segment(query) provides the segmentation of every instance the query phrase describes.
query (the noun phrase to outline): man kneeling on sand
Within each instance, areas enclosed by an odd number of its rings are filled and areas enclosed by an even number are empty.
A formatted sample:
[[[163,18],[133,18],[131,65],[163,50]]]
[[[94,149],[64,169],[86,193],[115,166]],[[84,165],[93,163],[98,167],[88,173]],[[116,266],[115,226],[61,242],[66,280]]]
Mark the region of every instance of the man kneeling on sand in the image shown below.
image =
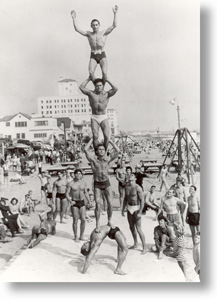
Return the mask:
[[[95,230],[91,233],[90,240],[91,241],[85,242],[81,248],[81,253],[86,257],[82,273],[85,274],[94,256],[99,249],[103,241],[107,236],[111,239],[112,239],[116,240],[118,249],[117,266],[114,272],[116,274],[121,275],[125,275],[125,274],[121,269],[122,265],[125,260],[126,256],[128,252],[128,248],[126,243],[126,239],[122,231],[117,227],[112,228],[108,225],[103,225],[105,226],[100,226],[100,231],[98,234]]]
[[[27,248],[32,248],[39,244],[41,241],[47,238],[48,234],[54,235],[56,232],[56,223],[53,219],[53,215],[52,211],[46,211],[40,214],[39,213],[40,222],[41,220],[40,225],[35,225],[32,229],[32,233],[30,237],[27,242]]]

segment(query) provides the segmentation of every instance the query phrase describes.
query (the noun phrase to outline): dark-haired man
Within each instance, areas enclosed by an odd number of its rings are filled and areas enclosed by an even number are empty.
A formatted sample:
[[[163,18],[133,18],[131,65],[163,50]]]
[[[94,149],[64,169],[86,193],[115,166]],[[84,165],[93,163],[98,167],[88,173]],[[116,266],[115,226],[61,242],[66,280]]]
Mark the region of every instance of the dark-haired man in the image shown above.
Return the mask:
[[[89,78],[83,82],[80,86],[80,91],[81,89],[82,93],[88,96],[90,105],[92,110],[91,123],[91,128],[93,136],[93,143],[95,150],[99,143],[99,129],[101,128],[104,138],[104,145],[106,150],[107,150],[109,143],[109,133],[110,135],[109,122],[108,117],[106,111],[108,103],[110,97],[114,96],[118,89],[118,88],[107,79],[107,81],[111,86],[113,88],[108,91],[104,91],[104,87],[103,80],[101,79],[96,79],[94,82],[95,89],[96,90],[92,91],[86,88],[86,86],[91,79]]]
[[[85,262],[82,273],[86,273],[87,270],[94,256],[99,249],[103,241],[107,236],[111,239],[113,239],[117,242],[118,252],[117,262],[117,266],[114,272],[116,274],[121,275],[125,275],[125,274],[121,269],[122,266],[128,252],[128,248],[126,243],[126,239],[122,231],[117,227],[111,228],[110,226],[106,225],[104,226],[100,226],[100,233],[96,233],[95,230],[91,233],[90,239],[91,240],[82,245],[81,252],[84,256],[86,256]]]
[[[63,221],[63,217],[66,212],[68,201],[66,197],[66,187],[67,185],[66,178],[64,177],[62,172],[58,172],[58,179],[53,183],[53,187],[52,198],[53,203],[55,203],[54,220],[56,219],[58,212],[60,215],[60,223],[64,223]]]
[[[86,199],[89,203],[89,195],[88,195],[86,182],[84,181],[82,176],[82,172],[79,168],[74,171],[74,180],[70,181],[67,185],[66,194],[66,196],[71,206],[71,210],[73,221],[73,230],[74,234],[75,242],[79,242],[79,240],[84,240],[84,234],[86,222],[86,212],[85,203]],[[77,226],[79,218],[79,216],[81,221],[80,228],[80,237],[78,240],[77,230]]]
[[[96,232],[100,232],[100,226],[99,222],[100,216],[100,203],[101,195],[103,194],[107,202],[108,224],[112,227],[111,221],[113,209],[112,206],[112,190],[111,185],[109,179],[109,173],[108,175],[110,165],[112,161],[113,161],[117,158],[119,153],[119,149],[117,145],[115,145],[110,139],[110,143],[113,147],[115,151],[112,155],[108,156],[107,155],[104,145],[100,145],[100,143],[96,149],[96,156],[91,156],[88,151],[90,146],[92,142],[92,138],[88,143],[84,149],[84,152],[87,158],[90,163],[93,173],[94,181],[94,196],[96,203],[95,213],[96,221]]]
[[[191,230],[193,243],[194,243],[194,239],[196,232],[200,232],[200,201],[198,196],[196,193],[197,189],[196,186],[192,185],[191,185],[189,189],[190,196],[187,198],[188,206],[186,217],[186,223],[189,224],[190,230]]]
[[[80,29],[77,23],[76,17],[76,13],[75,10],[71,11],[71,15],[73,20],[73,24],[76,31],[82,35],[88,38],[91,50],[91,53],[89,65],[89,72],[91,80],[93,81],[95,80],[94,73],[98,63],[101,67],[104,84],[107,80],[107,69],[108,69],[106,56],[104,50],[105,42],[106,44],[107,35],[109,35],[117,25],[117,17],[116,17],[118,9],[118,8],[117,4],[113,9],[114,17],[113,24],[105,30],[101,31],[99,31],[100,23],[98,20],[94,19],[91,21],[91,25],[92,31],[85,31]]]

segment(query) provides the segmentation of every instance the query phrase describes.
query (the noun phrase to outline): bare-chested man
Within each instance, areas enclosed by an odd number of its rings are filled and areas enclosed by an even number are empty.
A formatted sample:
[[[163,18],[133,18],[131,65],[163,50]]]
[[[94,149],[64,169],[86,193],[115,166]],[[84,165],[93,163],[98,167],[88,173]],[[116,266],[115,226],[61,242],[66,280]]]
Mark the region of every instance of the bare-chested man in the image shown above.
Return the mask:
[[[91,233],[90,239],[91,240],[82,245],[81,252],[84,256],[86,256],[85,262],[82,273],[86,273],[87,270],[94,256],[99,249],[103,241],[107,236],[111,239],[112,239],[116,240],[118,249],[117,266],[114,272],[116,274],[121,275],[125,275],[125,274],[121,269],[122,266],[128,252],[127,244],[126,243],[126,239],[122,231],[117,227],[112,228],[107,225],[103,225],[105,226],[100,226],[100,233],[96,233],[95,230]]]
[[[107,81],[111,86],[113,88],[108,91],[104,91],[104,87],[102,79],[97,79],[94,81],[95,89],[96,90],[92,91],[86,88],[86,86],[90,80],[90,78],[89,78],[83,82],[80,86],[80,90],[86,95],[89,97],[89,102],[92,110],[91,123],[91,128],[93,135],[93,142],[95,150],[99,143],[99,129],[101,128],[104,138],[104,145],[106,150],[107,150],[109,143],[109,135],[110,133],[108,116],[107,115],[106,110],[108,103],[110,97],[114,96],[118,89],[114,84],[107,80]]]
[[[196,194],[196,192],[197,188],[193,185],[191,185],[189,190],[190,196],[187,198],[188,206],[186,218],[186,223],[189,224],[190,230],[191,230],[193,243],[194,243],[194,239],[196,232],[200,232],[200,225],[199,227],[200,219],[200,202],[199,198]]]
[[[52,192],[53,194],[53,184],[51,182],[51,177],[47,177],[47,183],[45,184],[46,198],[46,202],[49,207],[51,207],[51,211],[54,212],[54,204],[53,197]]]
[[[71,211],[73,219],[73,229],[75,242],[79,242],[79,240],[85,240],[84,238],[84,234],[86,222],[86,212],[85,203],[86,199],[89,203],[89,195],[88,195],[86,182],[83,180],[82,176],[82,172],[79,168],[74,171],[74,176],[75,176],[74,180],[68,183],[67,186],[66,195],[69,202],[71,206]],[[80,228],[80,237],[78,240],[77,228],[79,218],[79,216],[81,221]]]
[[[158,216],[159,216],[161,212],[165,211],[167,216],[166,216],[168,221],[167,225],[173,227],[173,223],[176,222],[182,223],[181,222],[181,220],[180,215],[178,209],[178,205],[182,205],[183,201],[179,200],[179,198],[175,197],[174,194],[174,190],[172,189],[170,189],[165,196],[161,199],[161,203],[158,212]]]
[[[112,206],[112,190],[110,182],[108,173],[109,171],[109,167],[112,161],[113,161],[117,158],[119,153],[119,149],[117,145],[115,145],[111,140],[110,143],[113,147],[115,151],[109,158],[107,155],[104,145],[98,145],[96,152],[96,157],[91,156],[88,150],[92,142],[92,138],[83,150],[87,158],[90,163],[93,173],[94,181],[94,196],[96,203],[95,213],[96,221],[96,232],[100,232],[100,226],[99,222],[100,218],[100,204],[101,194],[103,193],[107,203],[108,225],[112,226],[111,221],[113,209]]]
[[[66,180],[67,184],[74,180],[72,172],[73,171],[69,169],[67,170],[66,171]],[[69,200],[67,206],[66,211],[64,217],[66,219],[70,218],[69,217],[69,214],[71,206]]]
[[[121,165],[116,171],[116,178],[118,181],[118,187],[120,198],[120,210],[122,210],[123,203],[125,195],[126,176],[126,173],[125,160],[123,160],[121,161]]]
[[[62,172],[58,172],[58,179],[54,182],[53,187],[52,198],[53,196],[53,201],[55,204],[54,221],[59,211],[60,215],[60,223],[64,223],[63,221],[63,217],[66,211],[67,207],[68,201],[66,197],[66,189],[67,183],[65,178],[64,177]]]
[[[138,246],[137,235],[137,231],[138,233],[142,243],[142,250],[141,254],[146,254],[147,250],[145,239],[145,236],[142,230],[141,225],[141,216],[144,205],[144,195],[141,187],[137,184],[136,183],[136,178],[134,174],[131,174],[129,179],[129,183],[127,183],[125,190],[125,197],[123,206],[122,211],[122,216],[125,216],[124,211],[126,204],[127,206],[127,216],[129,224],[130,229],[133,237],[134,243],[134,245],[129,249],[136,249]]]
[[[117,14],[118,8],[116,5],[114,9],[113,8],[114,17],[113,24],[105,30],[99,32],[100,22],[94,18],[91,22],[91,27],[93,31],[84,31],[79,28],[77,24],[76,16],[76,12],[74,10],[70,13],[73,19],[73,24],[76,31],[82,35],[88,38],[91,50],[91,53],[89,65],[89,72],[91,80],[94,81],[95,79],[94,73],[98,63],[101,67],[104,84],[107,80],[107,72],[108,66],[106,56],[104,49],[105,43],[106,43],[107,35],[109,35],[117,25]]]

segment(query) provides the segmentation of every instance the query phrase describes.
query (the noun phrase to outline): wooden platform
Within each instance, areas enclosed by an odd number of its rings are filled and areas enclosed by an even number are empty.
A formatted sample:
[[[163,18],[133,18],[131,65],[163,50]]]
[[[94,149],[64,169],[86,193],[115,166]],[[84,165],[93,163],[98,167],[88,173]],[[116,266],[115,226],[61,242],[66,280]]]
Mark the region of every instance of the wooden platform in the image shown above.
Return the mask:
[[[75,166],[74,165],[70,165],[70,166],[55,167],[47,169],[48,173],[51,174],[55,174],[59,172],[62,172],[67,170],[71,170],[73,173],[75,169]],[[79,169],[81,169],[84,175],[89,174],[93,174],[92,170],[90,166],[82,166],[84,167],[79,167]]]
[[[162,167],[162,163],[144,163],[142,166],[142,167],[145,173],[146,172],[158,172],[160,171]]]
[[[77,161],[79,160],[71,162],[65,162],[60,164],[64,167],[67,166],[72,166],[79,167],[79,165],[83,162],[81,161]]]
[[[141,166],[143,166],[143,164],[150,163],[157,163],[157,158],[144,158],[146,159],[141,159],[140,162]]]

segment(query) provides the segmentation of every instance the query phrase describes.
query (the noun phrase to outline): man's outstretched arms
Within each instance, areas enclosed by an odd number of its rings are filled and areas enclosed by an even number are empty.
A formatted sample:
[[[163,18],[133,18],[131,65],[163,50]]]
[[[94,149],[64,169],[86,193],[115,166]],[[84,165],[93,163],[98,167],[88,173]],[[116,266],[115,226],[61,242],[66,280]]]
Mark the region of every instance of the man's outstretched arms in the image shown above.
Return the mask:
[[[73,10],[72,12],[71,10],[71,14],[73,21],[73,23],[75,30],[76,31],[82,35],[87,37],[88,35],[87,31],[84,31],[79,28],[77,23],[76,14],[75,10]]]
[[[116,26],[117,28],[117,17],[118,7],[116,4],[114,9],[113,7],[114,18],[113,20],[113,24],[105,30],[104,35],[107,35],[111,33]]]

